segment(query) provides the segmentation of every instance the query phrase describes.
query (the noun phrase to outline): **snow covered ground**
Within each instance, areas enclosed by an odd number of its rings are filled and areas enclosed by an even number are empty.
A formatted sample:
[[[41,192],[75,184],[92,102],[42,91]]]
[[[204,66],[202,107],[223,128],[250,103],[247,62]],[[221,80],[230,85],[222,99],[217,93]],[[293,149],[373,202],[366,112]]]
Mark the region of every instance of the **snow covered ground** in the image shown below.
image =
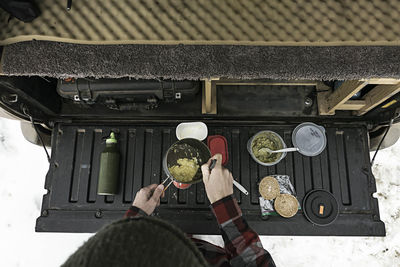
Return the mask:
[[[46,157],[42,148],[28,143],[23,137],[19,128],[19,122],[0,118],[0,209],[2,213],[0,217],[0,244],[1,266],[59,266],[80,245],[92,234],[70,234],[34,233],[35,220],[39,216],[42,196],[46,192],[43,188],[44,180],[48,167]],[[369,237],[365,238],[355,237],[273,237],[267,236],[261,237],[264,247],[270,252],[278,266],[400,266],[400,141],[395,146],[379,152],[373,171],[377,180],[379,205],[381,218],[386,224],[387,236],[383,238]],[[222,239],[217,236],[206,236],[209,241],[222,245]]]

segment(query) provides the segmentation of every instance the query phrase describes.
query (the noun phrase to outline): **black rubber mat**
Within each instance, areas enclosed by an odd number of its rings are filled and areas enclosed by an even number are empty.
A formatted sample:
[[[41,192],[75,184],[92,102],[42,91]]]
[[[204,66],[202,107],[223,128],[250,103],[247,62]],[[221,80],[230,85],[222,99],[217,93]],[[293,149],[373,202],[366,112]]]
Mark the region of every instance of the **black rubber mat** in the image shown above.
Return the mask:
[[[268,129],[278,132],[284,139],[287,144],[291,144],[291,134],[296,125],[255,125],[236,122],[214,122],[207,122],[210,135],[221,134],[227,138],[229,149],[229,162],[227,166],[232,172],[234,177],[250,192],[248,197],[235,190],[235,194],[246,218],[251,226],[260,234],[267,235],[348,235],[381,236],[385,235],[384,223],[380,221],[377,201],[371,194],[376,191],[375,180],[370,170],[366,128],[361,124],[326,126],[328,145],[321,155],[311,158],[303,156],[298,153],[289,153],[286,158],[274,167],[264,167],[256,164],[249,155],[246,148],[247,141],[256,131]],[[42,215],[37,221],[36,230],[43,232],[94,232],[104,225],[114,220],[121,218],[132,202],[136,192],[143,186],[162,181],[165,177],[161,164],[163,154],[176,139],[175,134],[176,123],[139,123],[132,125],[96,125],[88,126],[56,124],[53,137],[52,162],[47,177],[45,187],[49,193],[43,197]],[[332,193],[338,201],[340,214],[335,222],[325,227],[315,226],[308,221],[300,210],[293,218],[287,219],[277,216],[262,219],[258,201],[258,182],[267,174],[286,174],[290,176],[298,195],[298,201],[302,201],[306,193],[314,189],[324,189]],[[209,203],[206,197],[203,184],[199,183],[186,190],[178,190],[172,186],[168,190],[162,204],[156,211],[156,215],[177,225],[187,232],[195,234],[219,234],[218,228],[208,207]],[[98,196],[96,192],[99,167],[99,156],[105,145],[103,139],[111,130],[119,132],[119,145],[121,153],[120,192],[114,196]]]

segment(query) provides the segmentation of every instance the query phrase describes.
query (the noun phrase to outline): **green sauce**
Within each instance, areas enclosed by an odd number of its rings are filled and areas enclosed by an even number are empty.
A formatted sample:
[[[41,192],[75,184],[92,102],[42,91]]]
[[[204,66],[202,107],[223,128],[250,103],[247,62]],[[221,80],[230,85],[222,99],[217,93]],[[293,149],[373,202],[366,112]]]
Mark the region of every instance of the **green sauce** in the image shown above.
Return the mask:
[[[259,160],[264,163],[272,163],[277,161],[281,157],[282,153],[270,153],[264,150],[260,150],[263,148],[268,148],[271,150],[275,150],[282,149],[283,145],[279,137],[272,133],[261,133],[254,138],[252,142],[252,151],[255,157]]]

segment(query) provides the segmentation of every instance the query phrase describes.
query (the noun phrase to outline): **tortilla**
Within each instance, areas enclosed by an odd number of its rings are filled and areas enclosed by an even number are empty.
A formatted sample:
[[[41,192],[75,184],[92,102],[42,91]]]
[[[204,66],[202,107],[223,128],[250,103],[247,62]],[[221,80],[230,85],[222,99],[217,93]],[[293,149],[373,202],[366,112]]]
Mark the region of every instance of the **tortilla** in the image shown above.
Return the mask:
[[[293,195],[287,194],[281,194],[275,199],[274,203],[274,207],[277,213],[281,215],[283,217],[288,218],[292,217],[297,213],[298,209],[298,203],[297,199]]]
[[[262,179],[259,185],[259,190],[260,194],[264,199],[269,200],[275,199],[280,193],[279,183],[278,182],[275,178],[271,176],[267,176]]]

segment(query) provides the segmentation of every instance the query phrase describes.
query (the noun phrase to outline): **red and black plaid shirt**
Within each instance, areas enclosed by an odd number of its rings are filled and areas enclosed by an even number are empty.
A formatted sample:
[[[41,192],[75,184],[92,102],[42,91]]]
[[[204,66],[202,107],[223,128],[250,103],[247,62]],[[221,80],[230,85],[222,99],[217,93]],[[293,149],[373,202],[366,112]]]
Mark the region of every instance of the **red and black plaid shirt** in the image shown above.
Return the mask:
[[[232,196],[228,196],[214,203],[210,206],[220,227],[222,236],[225,244],[224,248],[212,244],[203,240],[191,238],[211,266],[275,266],[271,256],[267,251],[263,249],[262,245],[257,233],[251,229],[244,218],[235,198]],[[126,217],[132,217],[146,214],[136,207],[132,206],[125,214]]]

